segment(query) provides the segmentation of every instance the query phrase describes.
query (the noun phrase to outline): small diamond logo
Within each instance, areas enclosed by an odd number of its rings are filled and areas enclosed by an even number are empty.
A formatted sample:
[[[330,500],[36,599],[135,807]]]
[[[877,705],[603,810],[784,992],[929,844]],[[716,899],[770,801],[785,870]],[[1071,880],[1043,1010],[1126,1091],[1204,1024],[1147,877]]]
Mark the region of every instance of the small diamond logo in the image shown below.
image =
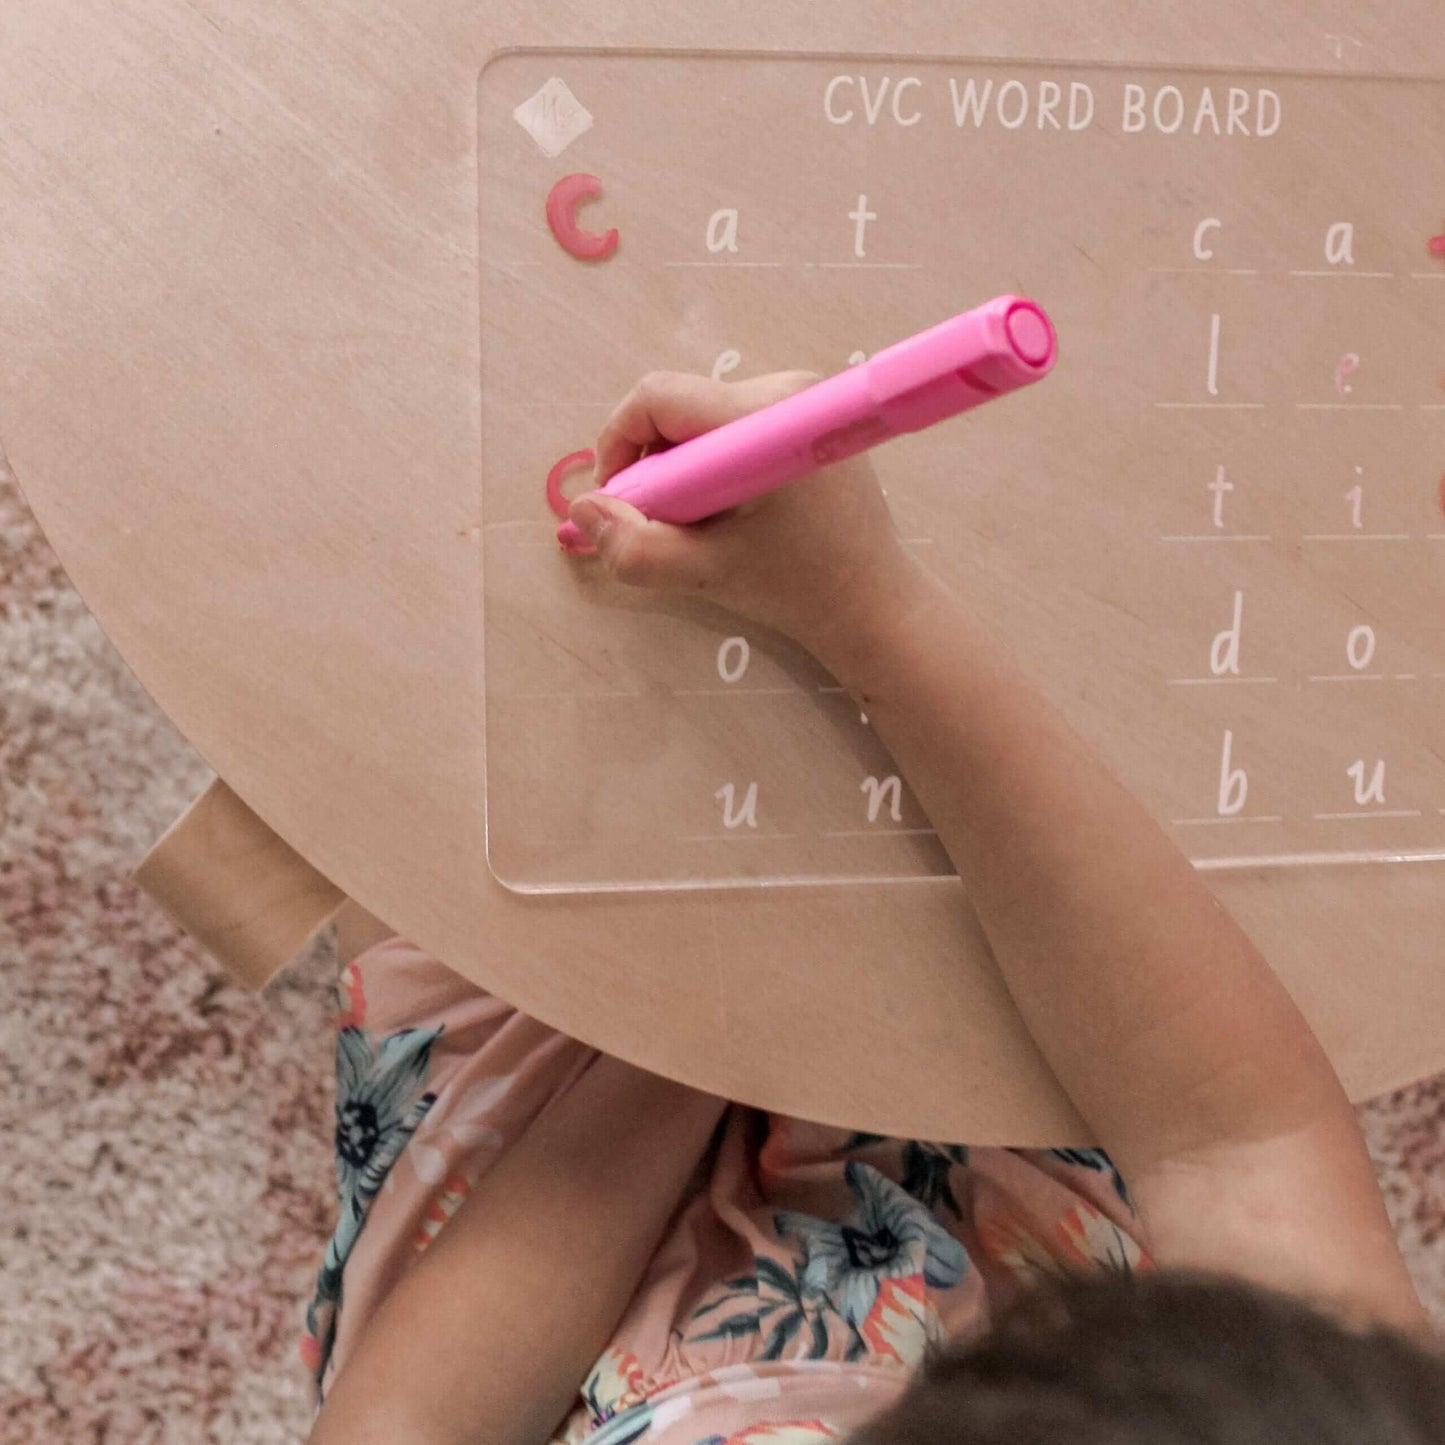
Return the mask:
[[[561,78],[553,77],[513,111],[514,118],[529,134],[546,156],[553,159],[593,125],[593,116],[580,102]]]

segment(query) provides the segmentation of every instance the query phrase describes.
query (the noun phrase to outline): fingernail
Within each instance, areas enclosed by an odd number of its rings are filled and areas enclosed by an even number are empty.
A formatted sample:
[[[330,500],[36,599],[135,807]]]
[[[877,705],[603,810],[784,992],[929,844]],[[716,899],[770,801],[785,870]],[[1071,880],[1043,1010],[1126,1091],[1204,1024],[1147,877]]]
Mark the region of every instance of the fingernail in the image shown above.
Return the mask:
[[[612,523],[613,519],[605,505],[589,496],[583,496],[573,503],[570,512],[570,518],[595,546],[601,536]]]

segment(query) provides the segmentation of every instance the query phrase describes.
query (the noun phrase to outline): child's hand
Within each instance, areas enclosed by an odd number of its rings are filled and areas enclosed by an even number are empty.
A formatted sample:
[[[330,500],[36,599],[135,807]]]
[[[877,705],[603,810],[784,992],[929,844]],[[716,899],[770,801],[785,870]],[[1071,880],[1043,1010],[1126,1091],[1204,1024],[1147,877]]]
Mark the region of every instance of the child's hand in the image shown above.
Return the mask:
[[[864,456],[856,456],[689,527],[651,521],[625,501],[592,491],[571,502],[570,518],[595,546],[601,563],[616,580],[632,585],[707,597],[744,616],[773,627],[820,655],[845,640],[882,631],[916,591],[919,573],[900,542],[872,466]],[[689,439],[804,389],[819,379],[809,372],[786,372],[730,383],[690,374],[659,372],[644,376],[615,410],[598,438],[595,484],[598,488],[642,455]]]

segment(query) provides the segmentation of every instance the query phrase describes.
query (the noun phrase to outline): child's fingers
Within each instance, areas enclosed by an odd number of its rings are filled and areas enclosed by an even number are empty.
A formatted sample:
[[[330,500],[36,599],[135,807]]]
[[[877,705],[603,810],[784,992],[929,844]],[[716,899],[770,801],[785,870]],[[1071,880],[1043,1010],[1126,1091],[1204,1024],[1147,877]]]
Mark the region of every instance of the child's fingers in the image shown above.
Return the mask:
[[[645,374],[626,395],[601,430],[596,447],[595,487],[602,487],[617,472],[637,461],[648,446],[685,441],[776,401],[819,380],[816,374],[808,372],[782,372],[729,384],[696,374],[658,371]]]
[[[642,512],[621,499],[594,492],[577,497],[570,505],[569,518],[592,543],[598,558],[609,574],[625,584],[642,587],[706,591],[711,583],[716,561],[694,530],[647,519]]]
[[[702,376],[652,371],[643,376],[622,399],[605,424],[597,440],[594,486],[602,486],[617,472],[636,461],[647,447],[663,441],[685,441],[717,424],[707,419],[718,407],[717,389],[721,384]]]

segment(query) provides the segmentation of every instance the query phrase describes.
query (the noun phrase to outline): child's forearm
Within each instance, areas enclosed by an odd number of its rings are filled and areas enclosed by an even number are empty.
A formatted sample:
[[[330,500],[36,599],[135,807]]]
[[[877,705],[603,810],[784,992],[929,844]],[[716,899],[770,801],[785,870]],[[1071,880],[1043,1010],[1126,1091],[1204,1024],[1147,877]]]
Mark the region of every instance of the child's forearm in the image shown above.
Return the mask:
[[[1346,1106],[1337,1080],[1308,1027],[1260,955],[1162,831],[953,595],[919,571],[884,631],[861,629],[817,649],[821,660],[855,698],[909,780],[957,867],[1015,1001],[1053,1069],[1081,1112],[1127,1172],[1222,1139],[1271,1137]]]
[[[319,1445],[543,1445],[576,1398],[586,1373],[607,1343],[641,1278],[723,1111],[723,1102],[602,1056],[515,1142],[382,1304],[330,1392],[310,1440]]]

